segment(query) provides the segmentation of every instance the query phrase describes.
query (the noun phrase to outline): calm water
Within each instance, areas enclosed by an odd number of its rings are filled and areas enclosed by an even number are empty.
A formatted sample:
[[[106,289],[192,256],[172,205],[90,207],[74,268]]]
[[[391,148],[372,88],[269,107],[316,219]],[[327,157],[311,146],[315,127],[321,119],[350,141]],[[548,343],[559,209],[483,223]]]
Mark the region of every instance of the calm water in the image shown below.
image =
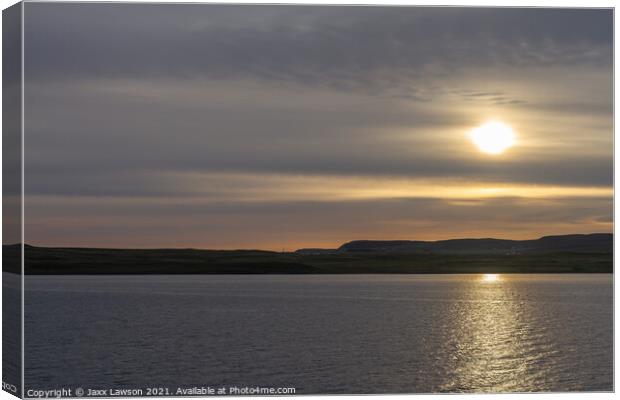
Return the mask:
[[[362,393],[527,391],[612,390],[613,337],[612,326],[612,275],[504,275],[497,281],[484,281],[480,275],[383,275],[305,276],[263,276],[66,276],[26,277],[26,389],[69,387],[117,388],[141,386],[235,386],[296,387],[298,393]]]

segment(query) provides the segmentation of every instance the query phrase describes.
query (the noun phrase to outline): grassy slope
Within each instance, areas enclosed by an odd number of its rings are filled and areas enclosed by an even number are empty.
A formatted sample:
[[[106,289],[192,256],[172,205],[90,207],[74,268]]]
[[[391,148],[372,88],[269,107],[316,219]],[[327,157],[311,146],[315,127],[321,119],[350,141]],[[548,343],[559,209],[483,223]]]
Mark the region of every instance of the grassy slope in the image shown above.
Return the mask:
[[[149,250],[86,249],[26,247],[26,274],[192,274],[202,273],[206,274],[241,273],[245,274],[286,273],[476,273],[596,273],[611,273],[613,268],[613,256],[609,253],[555,253],[532,255],[456,255],[356,254],[306,255],[260,251],[224,251],[173,249]],[[3,248],[5,269],[15,273],[20,270],[9,267],[20,263],[10,262],[10,258],[18,256],[18,248]]]

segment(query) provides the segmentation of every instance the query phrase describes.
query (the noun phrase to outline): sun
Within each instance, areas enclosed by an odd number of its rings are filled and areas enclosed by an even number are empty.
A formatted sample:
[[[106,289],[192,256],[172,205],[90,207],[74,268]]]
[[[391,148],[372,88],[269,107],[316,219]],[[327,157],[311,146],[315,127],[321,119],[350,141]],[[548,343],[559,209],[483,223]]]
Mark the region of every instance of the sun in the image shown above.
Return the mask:
[[[489,121],[471,131],[469,135],[474,144],[484,153],[496,155],[503,153],[505,150],[514,145],[515,141],[515,135],[511,127],[504,123],[497,121]]]

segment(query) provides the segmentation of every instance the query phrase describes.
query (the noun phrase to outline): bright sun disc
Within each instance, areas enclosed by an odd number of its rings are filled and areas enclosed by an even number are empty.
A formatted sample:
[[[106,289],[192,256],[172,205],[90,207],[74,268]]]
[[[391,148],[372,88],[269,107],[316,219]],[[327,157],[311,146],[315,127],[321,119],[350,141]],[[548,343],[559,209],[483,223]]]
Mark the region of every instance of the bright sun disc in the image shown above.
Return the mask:
[[[501,154],[515,143],[515,136],[511,127],[501,122],[495,121],[490,121],[472,130],[470,134],[470,138],[479,149],[482,152],[490,154]]]

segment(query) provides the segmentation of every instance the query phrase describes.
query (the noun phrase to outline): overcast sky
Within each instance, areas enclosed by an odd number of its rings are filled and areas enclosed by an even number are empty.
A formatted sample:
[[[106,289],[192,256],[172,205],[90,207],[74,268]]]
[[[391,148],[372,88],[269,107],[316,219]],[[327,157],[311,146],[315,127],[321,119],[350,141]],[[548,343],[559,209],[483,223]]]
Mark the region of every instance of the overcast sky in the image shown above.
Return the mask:
[[[533,238],[550,234],[605,232],[612,231],[612,10],[432,8],[412,7],[349,7],[26,3],[25,12],[26,243],[53,246],[245,248],[288,249],[303,247],[333,247],[353,239],[439,239],[463,237]],[[468,132],[491,119],[503,121],[516,131],[517,144],[499,156],[481,153],[469,140]]]

